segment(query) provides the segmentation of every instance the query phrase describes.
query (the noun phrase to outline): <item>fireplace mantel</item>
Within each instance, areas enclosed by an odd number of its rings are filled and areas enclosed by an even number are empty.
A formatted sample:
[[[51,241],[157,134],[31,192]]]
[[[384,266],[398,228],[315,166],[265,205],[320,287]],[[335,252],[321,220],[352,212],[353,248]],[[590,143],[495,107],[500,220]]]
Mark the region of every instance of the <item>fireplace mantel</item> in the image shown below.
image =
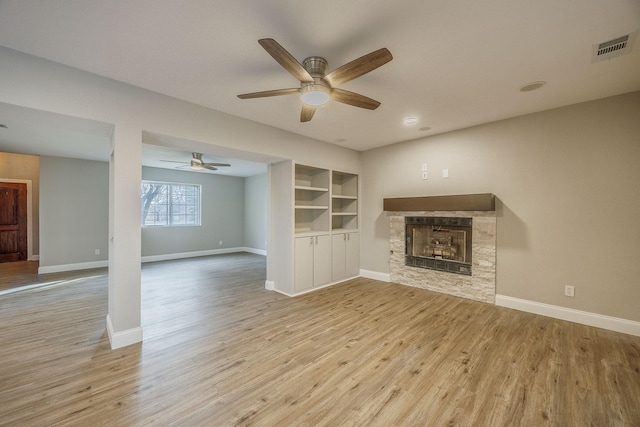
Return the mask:
[[[405,211],[495,211],[495,196],[491,193],[484,193],[480,194],[435,196],[396,198],[385,198],[383,202],[383,207],[384,211],[398,212]]]

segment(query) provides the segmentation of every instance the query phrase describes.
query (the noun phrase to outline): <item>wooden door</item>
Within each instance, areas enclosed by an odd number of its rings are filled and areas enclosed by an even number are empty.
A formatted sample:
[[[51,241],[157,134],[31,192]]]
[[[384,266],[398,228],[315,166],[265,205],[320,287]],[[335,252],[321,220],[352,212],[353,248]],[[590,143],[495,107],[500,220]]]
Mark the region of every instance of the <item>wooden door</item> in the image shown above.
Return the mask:
[[[27,260],[27,186],[23,183],[4,183],[0,182],[0,262],[9,262]]]

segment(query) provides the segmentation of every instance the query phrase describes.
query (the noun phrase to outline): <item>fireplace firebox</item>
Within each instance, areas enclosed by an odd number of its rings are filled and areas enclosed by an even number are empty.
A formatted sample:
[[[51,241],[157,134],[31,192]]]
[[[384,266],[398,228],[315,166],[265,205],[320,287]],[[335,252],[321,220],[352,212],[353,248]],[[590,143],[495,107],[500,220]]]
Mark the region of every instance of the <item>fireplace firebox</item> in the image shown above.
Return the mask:
[[[405,217],[405,264],[409,266],[466,275],[471,275],[472,261],[472,218],[456,217]]]

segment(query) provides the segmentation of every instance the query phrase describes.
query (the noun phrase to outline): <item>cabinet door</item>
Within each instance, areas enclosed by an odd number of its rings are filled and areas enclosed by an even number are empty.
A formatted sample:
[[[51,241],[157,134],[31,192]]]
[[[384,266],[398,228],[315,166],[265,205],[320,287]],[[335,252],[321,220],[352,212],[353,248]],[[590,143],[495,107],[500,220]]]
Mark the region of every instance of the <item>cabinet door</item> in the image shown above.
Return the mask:
[[[347,233],[347,238],[345,242],[345,277],[351,277],[359,275],[359,233],[355,232],[351,233]]]
[[[300,237],[294,239],[294,289],[296,292],[310,289],[313,287],[314,273],[314,237]]]
[[[314,245],[313,280],[313,286],[319,286],[331,282],[331,240],[329,235],[314,236],[315,247]]]
[[[346,233],[341,233],[339,234],[334,234],[332,237],[332,280],[335,281],[343,279],[346,275],[346,266],[345,262],[346,258]]]

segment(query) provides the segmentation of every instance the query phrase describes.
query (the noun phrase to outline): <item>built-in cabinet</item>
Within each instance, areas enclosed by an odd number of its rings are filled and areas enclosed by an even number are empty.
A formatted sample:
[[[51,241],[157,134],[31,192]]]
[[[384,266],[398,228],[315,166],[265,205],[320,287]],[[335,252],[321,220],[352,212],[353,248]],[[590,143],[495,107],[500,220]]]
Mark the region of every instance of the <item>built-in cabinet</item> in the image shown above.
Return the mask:
[[[331,280],[336,281],[359,275],[359,236],[358,232],[346,232],[332,235],[332,249],[331,253],[332,259]]]
[[[359,274],[358,196],[358,175],[298,164],[294,164],[294,181],[293,190],[294,208],[293,293],[303,292],[354,276]]]
[[[331,271],[328,267],[331,262],[332,250],[330,237],[327,233],[326,235],[320,235],[295,238],[294,249],[294,291],[299,292],[304,291],[327,284],[332,281]]]

